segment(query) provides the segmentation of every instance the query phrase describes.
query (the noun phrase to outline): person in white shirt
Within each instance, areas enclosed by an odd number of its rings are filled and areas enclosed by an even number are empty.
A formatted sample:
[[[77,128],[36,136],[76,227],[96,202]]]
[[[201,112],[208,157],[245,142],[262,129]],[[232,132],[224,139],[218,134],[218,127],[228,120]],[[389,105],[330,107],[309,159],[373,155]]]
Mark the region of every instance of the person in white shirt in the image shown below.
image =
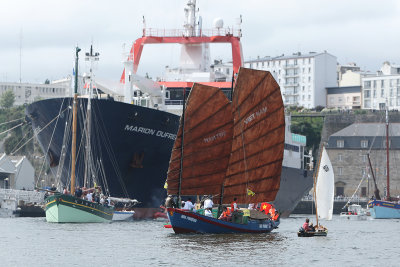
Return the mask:
[[[189,198],[185,203],[183,208],[184,210],[188,210],[192,211],[194,208],[195,207],[191,200],[191,198]]]
[[[213,205],[213,202],[211,198],[209,197],[207,197],[204,201],[204,209],[208,209],[208,208],[212,209]]]
[[[92,193],[88,193],[87,196],[87,200],[91,202],[92,200]]]
[[[213,217],[212,210],[213,204],[212,197],[207,197],[207,199],[205,199],[204,204],[204,211],[205,209],[204,214],[206,216]]]

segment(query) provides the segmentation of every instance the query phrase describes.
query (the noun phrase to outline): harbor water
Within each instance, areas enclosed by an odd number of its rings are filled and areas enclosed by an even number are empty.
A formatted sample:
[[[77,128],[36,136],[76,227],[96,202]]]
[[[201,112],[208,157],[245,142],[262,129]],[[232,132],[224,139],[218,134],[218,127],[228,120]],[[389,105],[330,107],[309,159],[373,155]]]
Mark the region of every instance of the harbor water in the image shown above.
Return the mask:
[[[44,218],[0,218],[0,266],[198,266],[364,266],[399,266],[400,220],[382,220],[348,221],[334,215],[333,221],[322,222],[329,230],[328,237],[297,238],[297,231],[304,221],[307,215],[297,215],[281,220],[281,226],[270,234],[265,234],[183,235],[175,235],[172,230],[163,227],[164,221],[146,221],[118,222],[99,224],[63,224],[47,223]],[[309,219],[315,223],[315,219],[311,215]]]

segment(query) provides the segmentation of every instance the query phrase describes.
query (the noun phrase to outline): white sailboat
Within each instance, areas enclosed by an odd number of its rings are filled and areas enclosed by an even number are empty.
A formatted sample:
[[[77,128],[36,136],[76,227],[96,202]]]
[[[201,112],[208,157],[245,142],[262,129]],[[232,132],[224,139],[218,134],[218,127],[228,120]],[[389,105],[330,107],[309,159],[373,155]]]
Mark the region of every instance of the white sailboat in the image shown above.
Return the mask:
[[[324,146],[322,149],[322,154],[319,166],[318,175],[316,181],[315,195],[316,209],[316,214],[318,215],[318,219],[331,220],[333,212],[334,192],[334,174],[332,165],[326,150]]]
[[[324,146],[322,148],[318,165],[318,171],[314,178],[314,199],[316,210],[316,223],[314,231],[299,231],[298,234],[299,237],[326,236],[328,232],[327,228],[319,224],[319,219],[327,220],[331,220],[333,212],[334,192],[334,174],[332,165],[328,155]]]

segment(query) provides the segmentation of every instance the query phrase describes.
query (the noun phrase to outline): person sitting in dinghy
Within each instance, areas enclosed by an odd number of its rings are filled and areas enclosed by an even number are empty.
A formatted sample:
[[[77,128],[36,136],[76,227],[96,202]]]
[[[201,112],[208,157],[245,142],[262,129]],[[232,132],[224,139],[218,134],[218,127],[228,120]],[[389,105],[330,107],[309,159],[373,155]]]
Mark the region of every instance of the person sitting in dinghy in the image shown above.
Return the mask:
[[[305,232],[311,231],[313,229],[311,229],[309,224],[309,220],[307,217],[306,220],[302,227]]]

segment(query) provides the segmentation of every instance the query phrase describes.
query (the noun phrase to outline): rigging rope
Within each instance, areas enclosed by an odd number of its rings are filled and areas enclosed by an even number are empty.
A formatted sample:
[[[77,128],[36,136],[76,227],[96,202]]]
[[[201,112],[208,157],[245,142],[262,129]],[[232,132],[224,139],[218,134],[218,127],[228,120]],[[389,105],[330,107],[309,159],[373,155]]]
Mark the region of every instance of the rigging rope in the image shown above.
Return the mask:
[[[70,107],[68,107],[61,111],[62,105],[64,101],[64,98],[63,101],[61,105],[60,106],[60,110],[58,115],[54,118],[43,128],[40,131],[36,132],[35,133],[33,137],[31,138],[32,140],[34,136],[36,136],[49,126],[52,122],[56,120],[56,123],[47,148],[47,151],[43,151],[45,152],[45,156],[37,179],[36,185],[36,187],[38,183],[42,174],[43,169],[44,167],[46,156],[47,152],[48,153],[54,134],[58,121],[59,117]],[[31,140],[28,140],[24,145],[29,141]]]
[[[7,130],[0,133],[0,135],[1,135],[10,131],[25,124],[25,122],[23,122]]]
[[[24,119],[26,117],[21,117],[23,118],[16,119],[11,121],[0,123],[0,126],[10,123]]]
[[[34,130],[31,128],[29,128],[27,132],[15,146],[16,147],[22,142],[29,133],[32,133],[30,132]],[[14,153],[23,147],[25,144],[24,145],[18,148],[18,149],[11,152],[10,155],[14,155]]]

